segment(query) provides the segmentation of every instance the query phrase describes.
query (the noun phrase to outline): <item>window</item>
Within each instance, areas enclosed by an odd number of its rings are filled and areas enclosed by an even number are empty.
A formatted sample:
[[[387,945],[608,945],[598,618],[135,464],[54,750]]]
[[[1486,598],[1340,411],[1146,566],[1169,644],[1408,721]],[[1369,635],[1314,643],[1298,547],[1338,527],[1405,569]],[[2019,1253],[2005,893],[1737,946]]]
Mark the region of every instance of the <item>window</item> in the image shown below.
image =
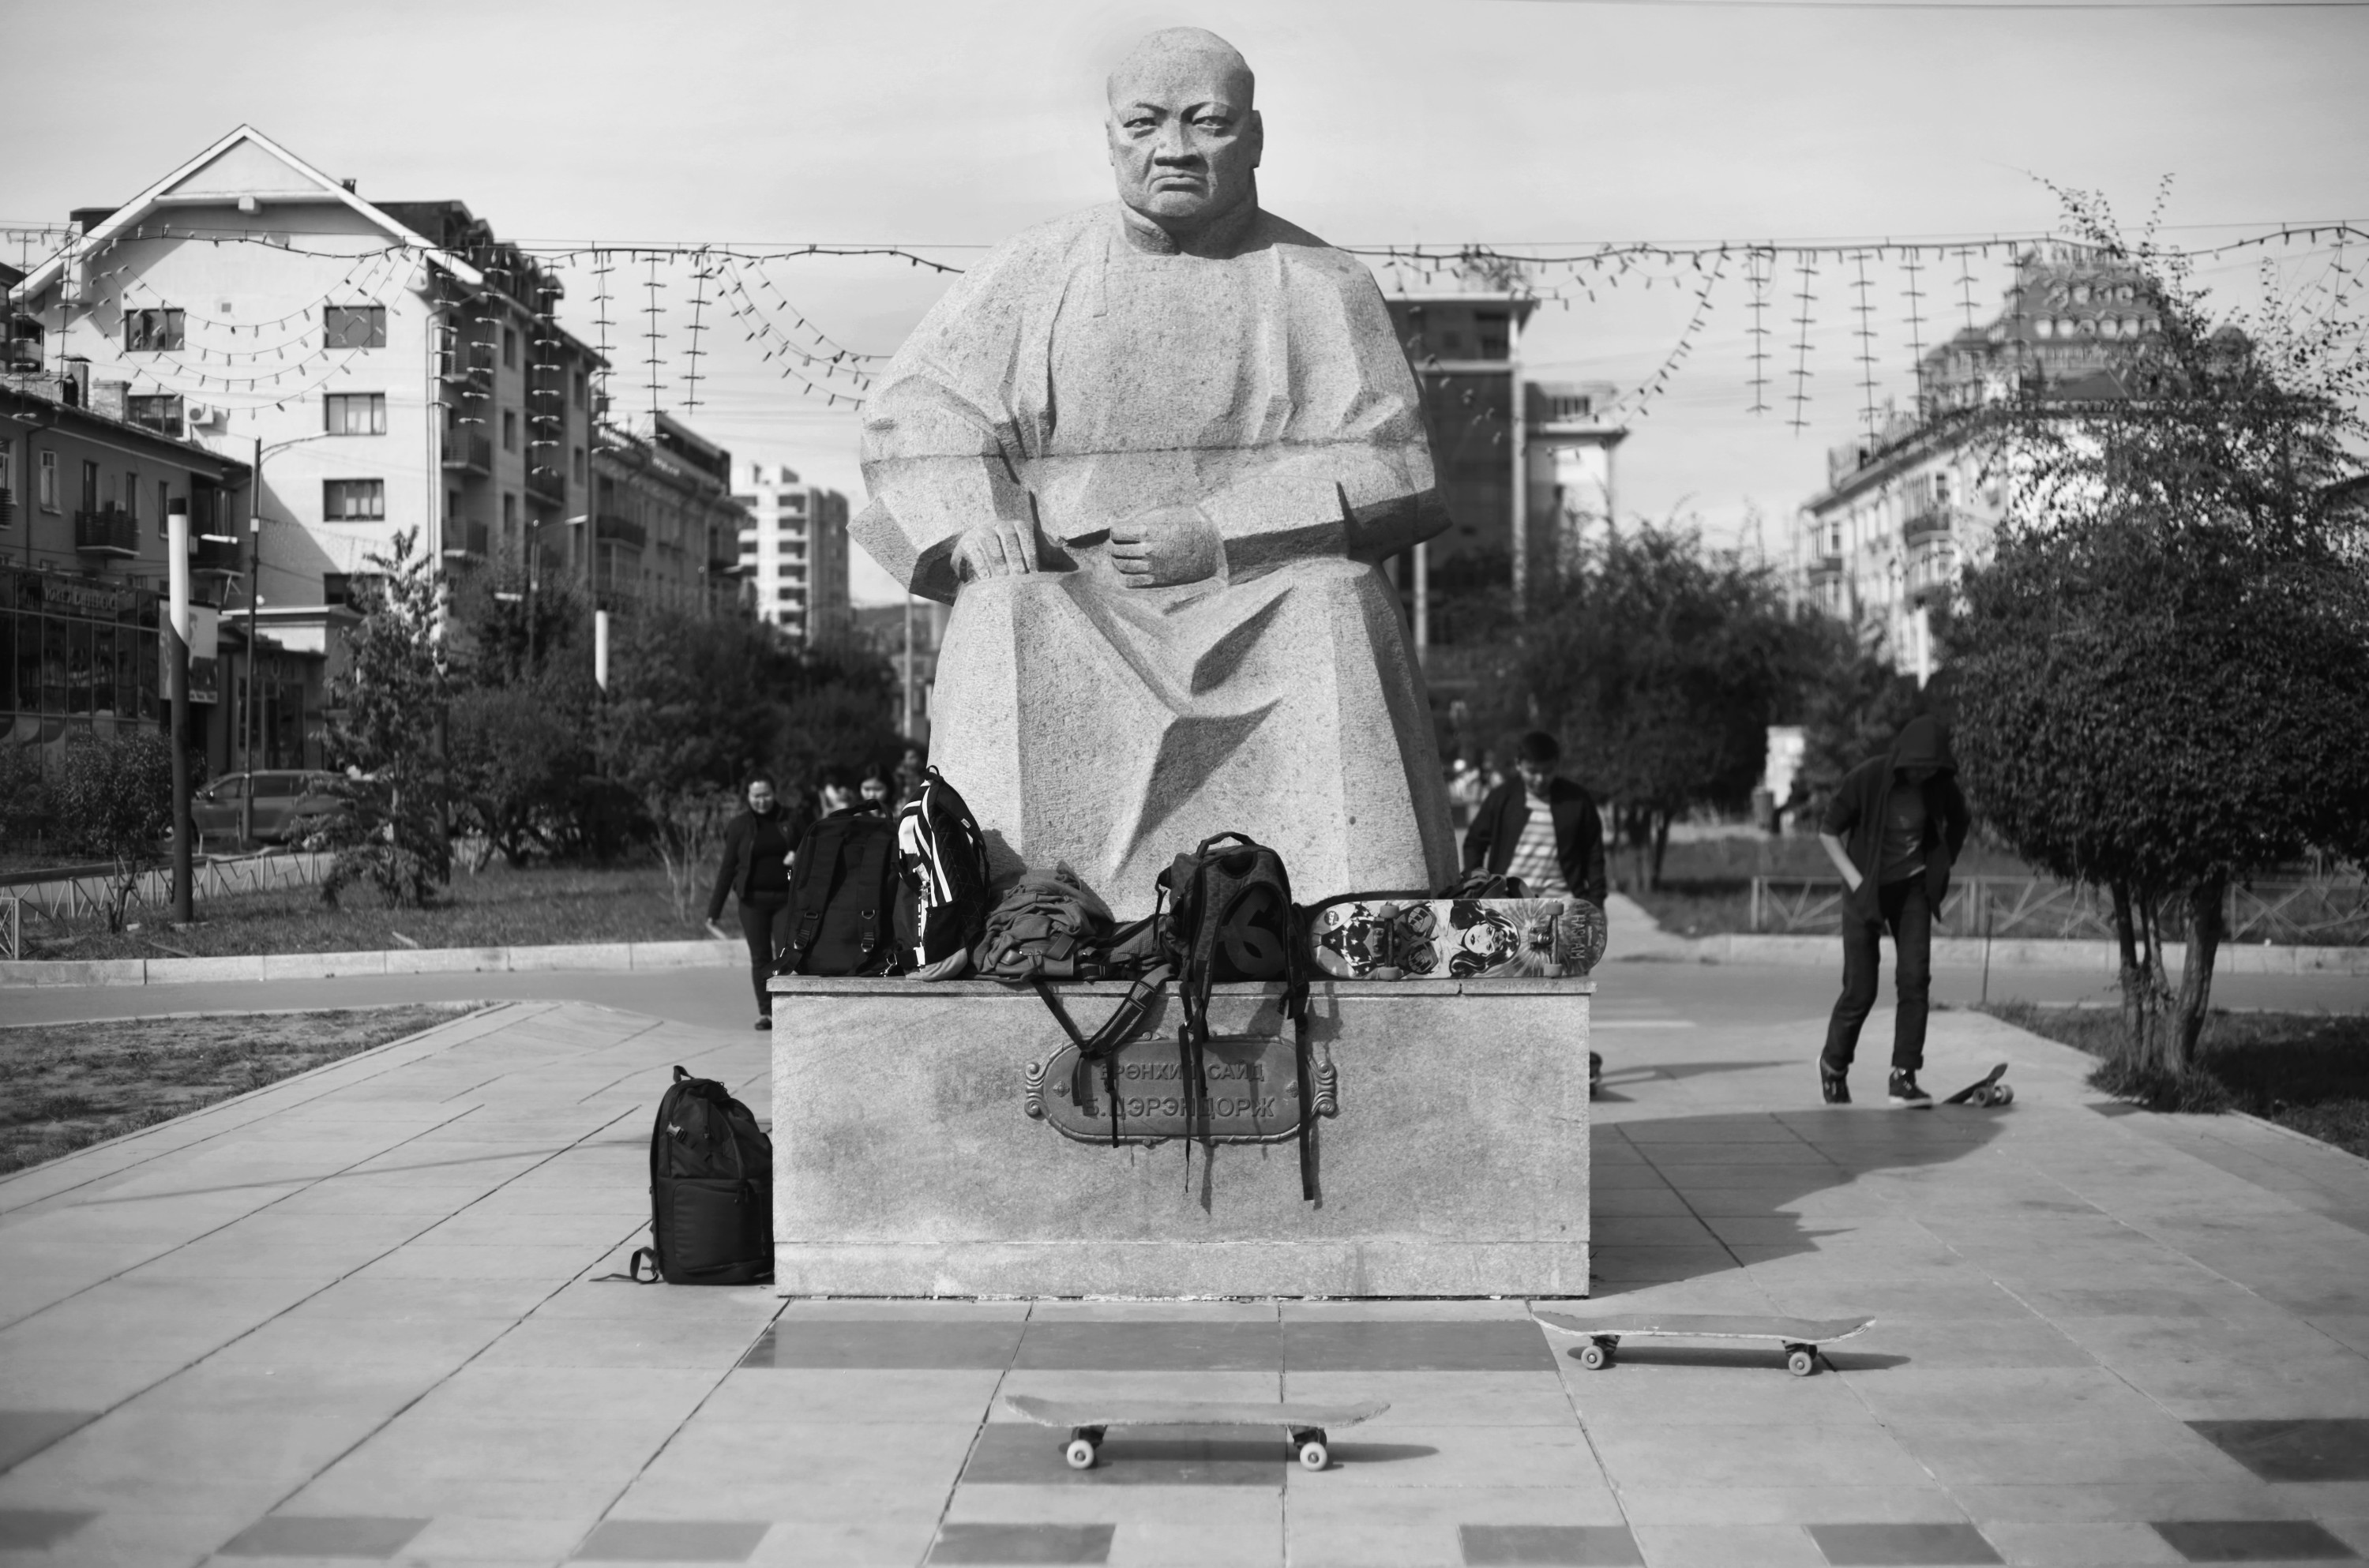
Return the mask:
[[[777,496],[777,505],[782,510],[803,513],[806,504],[806,498],[803,493],[794,492],[784,492]]]
[[[502,513],[501,523],[503,537],[506,542],[515,537],[518,525],[518,498],[515,493],[505,493],[502,498]]]
[[[127,398],[127,412],[130,422],[177,438],[181,435],[184,411],[183,400],[179,395],[133,395]]]
[[[1501,361],[1510,358],[1510,317],[1504,313],[1476,312],[1475,323],[1480,341],[1479,357],[1483,360]]]
[[[352,349],[383,348],[386,341],[384,306],[360,306],[328,305],[324,308],[325,346],[332,349]]]
[[[99,464],[94,461],[85,460],[82,464],[81,484],[81,509],[89,512],[98,511],[100,504],[99,485]]]
[[[156,307],[126,311],[124,315],[124,347],[127,351],[150,351],[178,350],[184,347],[184,312],[177,308]]]
[[[377,521],[384,518],[384,481],[381,479],[326,480],[324,486],[324,518],[328,521]]]
[[[59,506],[59,496],[57,454],[53,452],[45,451],[39,453],[38,473],[38,503],[46,510],[55,511]]]
[[[138,474],[135,469],[125,473],[123,495],[125,509],[135,525],[140,521],[140,510],[141,492]],[[161,514],[157,520],[161,524],[163,520]]]
[[[584,447],[577,446],[572,450],[571,464],[571,473],[573,480],[578,484],[584,483],[586,478],[586,452]]]
[[[516,330],[506,326],[503,329],[501,353],[503,367],[513,369],[517,368],[519,341]]]
[[[169,481],[160,478],[155,483],[155,511],[160,539],[169,534],[168,521],[170,510]],[[193,511],[191,517],[192,532],[210,531],[209,525],[211,521],[198,518]]]
[[[378,435],[386,433],[386,402],[384,394],[332,394],[326,396],[326,432],[335,435]]]
[[[509,410],[503,410],[501,424],[501,441],[503,451],[517,452],[519,448],[519,427],[516,412]]]

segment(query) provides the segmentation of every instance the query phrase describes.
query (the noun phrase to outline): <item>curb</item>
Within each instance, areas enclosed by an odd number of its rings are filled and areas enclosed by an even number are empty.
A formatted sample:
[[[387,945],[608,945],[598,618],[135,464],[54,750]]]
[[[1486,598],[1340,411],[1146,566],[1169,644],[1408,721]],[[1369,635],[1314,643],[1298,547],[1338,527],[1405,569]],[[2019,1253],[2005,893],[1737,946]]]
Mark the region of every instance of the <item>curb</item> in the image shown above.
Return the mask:
[[[1608,962],[1664,962],[1831,967],[1838,962],[1836,936],[1722,933],[1688,939],[1657,932],[1634,953],[1619,953],[1620,938],[1617,927]],[[2008,969],[2117,973],[2120,958],[2113,942],[2025,939],[1990,943],[1966,938],[1936,938],[1931,944],[1931,965],[1936,967]],[[2315,975],[2369,976],[2369,948],[2223,944],[2215,957],[2216,975]],[[2177,969],[2184,960],[2184,944],[2165,944],[2161,951],[2166,968]]]
[[[54,986],[85,987],[227,981],[257,981],[442,973],[569,971],[670,970],[736,967],[746,963],[746,947],[733,941],[692,941],[451,949],[413,949],[181,958],[0,961],[0,990]]]

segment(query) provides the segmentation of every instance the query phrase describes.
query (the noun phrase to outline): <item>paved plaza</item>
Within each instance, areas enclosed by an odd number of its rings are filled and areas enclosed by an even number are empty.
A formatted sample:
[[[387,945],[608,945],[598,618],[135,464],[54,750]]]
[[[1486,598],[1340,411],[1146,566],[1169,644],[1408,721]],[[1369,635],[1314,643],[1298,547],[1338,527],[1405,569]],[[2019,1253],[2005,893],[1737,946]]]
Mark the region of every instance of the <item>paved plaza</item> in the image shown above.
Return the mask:
[[[1625,1346],[1613,1368],[1587,1373],[1522,1302],[784,1302],[766,1290],[647,1288],[603,1280],[641,1236],[650,1113],[671,1065],[722,1079],[764,1112],[766,1036],[581,1001],[504,1001],[421,1036],[0,1182],[0,1562],[136,1565],[209,1562],[1290,1564],[2146,1562],[2323,1560],[2369,1552],[2369,1165],[2257,1122],[2130,1114],[2084,1089],[2077,1054],[1963,1010],[1935,1016],[1928,1082],[1952,1088],[2004,1057],[2020,1098],[2004,1111],[1820,1107],[1811,1067],[1827,977],[1608,964],[1596,1004],[1608,1091],[1595,1109],[1593,1306],[1878,1318],[1815,1378],[1787,1377],[1773,1353]],[[1065,1469],[1057,1433],[1013,1420],[1009,1394],[1389,1401],[1387,1415],[1334,1436],[1334,1469],[1303,1472],[1277,1441],[1186,1430],[1111,1435],[1096,1470]],[[1881,1012],[1856,1086],[1881,1101]],[[705,976],[720,1025],[738,1013],[729,975]]]

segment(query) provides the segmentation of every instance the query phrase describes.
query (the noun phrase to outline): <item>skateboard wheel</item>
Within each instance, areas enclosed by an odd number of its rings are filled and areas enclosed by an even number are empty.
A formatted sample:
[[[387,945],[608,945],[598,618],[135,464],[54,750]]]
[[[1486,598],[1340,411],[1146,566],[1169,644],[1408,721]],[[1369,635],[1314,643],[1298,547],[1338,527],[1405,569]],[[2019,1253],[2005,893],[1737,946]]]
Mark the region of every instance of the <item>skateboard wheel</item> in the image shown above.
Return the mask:
[[[1612,1357],[1611,1346],[1600,1341],[1592,1341],[1578,1351],[1578,1360],[1584,1368],[1592,1371],[1601,1370],[1610,1365]]]
[[[1298,1448],[1298,1459],[1302,1468],[1310,1471],[1322,1471],[1328,1468],[1330,1458],[1328,1446],[1322,1435],[1319,1434],[1305,1438]]]
[[[1093,1468],[1096,1458],[1096,1448],[1093,1443],[1082,1437],[1073,1439],[1066,1446],[1065,1458],[1070,1468],[1082,1471]]]
[[[1790,1347],[1785,1366],[1791,1374],[1797,1377],[1807,1377],[1813,1375],[1817,1369],[1816,1355],[1813,1347],[1798,1346]]]
[[[1991,1097],[1991,1104],[1996,1106],[2010,1104],[2015,1099],[2012,1085],[2003,1082],[1994,1088]]]

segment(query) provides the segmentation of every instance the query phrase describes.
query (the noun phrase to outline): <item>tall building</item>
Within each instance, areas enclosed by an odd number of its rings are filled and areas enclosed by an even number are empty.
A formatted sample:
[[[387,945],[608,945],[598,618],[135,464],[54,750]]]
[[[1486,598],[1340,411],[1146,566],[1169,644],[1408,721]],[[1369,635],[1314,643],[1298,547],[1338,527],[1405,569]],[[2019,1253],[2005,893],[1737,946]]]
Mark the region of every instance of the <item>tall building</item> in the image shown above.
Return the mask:
[[[783,464],[752,461],[740,464],[735,498],[749,513],[738,541],[740,567],[751,582],[755,614],[806,645],[845,637],[851,629],[847,499],[838,492],[802,484],[796,472]]]
[[[2117,364],[2160,328],[2135,271],[2081,255],[2055,259],[2033,254],[2020,259],[1999,315],[1986,326],[1963,329],[1920,362],[1918,410],[1888,413],[1872,435],[1828,450],[1828,486],[1802,508],[1793,529],[1793,568],[1800,596],[1860,626],[1898,667],[1925,681],[1936,667],[1931,611],[1953,589],[1963,566],[1985,557],[2004,509],[2011,456],[1986,435],[1979,410],[2027,388],[2069,405],[2120,397]]]
[[[628,612],[644,607],[705,615],[739,612],[748,605],[740,542],[749,521],[748,510],[732,492],[732,455],[670,414],[651,414],[641,431],[604,424],[593,459],[593,589],[601,607]]]
[[[320,652],[348,584],[406,530],[458,570],[492,558],[521,562],[529,550],[581,570],[580,519],[589,513],[594,352],[553,322],[560,283],[454,200],[374,202],[244,125],[118,207],[77,210],[78,235],[16,291],[29,332],[14,351],[54,373],[87,377],[95,398],[120,395],[132,419],[259,466],[250,514],[261,520],[261,626],[285,644]]]

